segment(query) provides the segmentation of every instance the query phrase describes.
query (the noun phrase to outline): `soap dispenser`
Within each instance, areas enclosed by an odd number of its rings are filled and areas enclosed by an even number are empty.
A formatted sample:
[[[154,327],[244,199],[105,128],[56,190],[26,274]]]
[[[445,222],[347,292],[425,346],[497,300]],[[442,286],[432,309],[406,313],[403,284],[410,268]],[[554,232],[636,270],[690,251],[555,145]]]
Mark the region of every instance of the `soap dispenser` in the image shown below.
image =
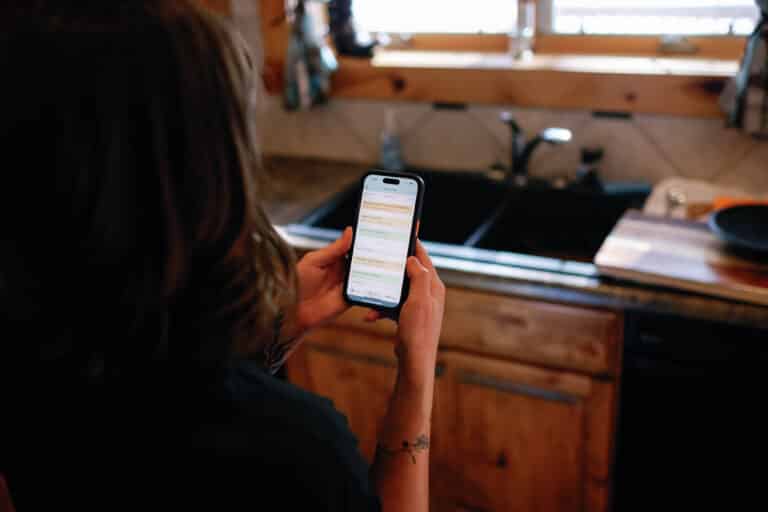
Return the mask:
[[[396,171],[402,171],[406,168],[403,161],[400,141],[397,132],[395,113],[394,109],[390,109],[386,112],[384,128],[381,135],[379,165],[383,170]]]

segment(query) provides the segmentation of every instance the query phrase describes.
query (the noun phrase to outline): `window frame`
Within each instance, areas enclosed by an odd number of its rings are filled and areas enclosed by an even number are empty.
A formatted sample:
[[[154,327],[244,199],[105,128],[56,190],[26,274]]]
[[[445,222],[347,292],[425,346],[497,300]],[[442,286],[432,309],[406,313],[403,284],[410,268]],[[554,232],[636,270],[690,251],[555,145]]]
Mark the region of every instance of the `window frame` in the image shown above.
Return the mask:
[[[488,104],[512,104],[518,107],[580,109],[712,118],[723,118],[718,99],[729,78],[735,75],[747,38],[739,36],[687,37],[699,50],[694,54],[669,55],[660,48],[660,38],[655,36],[631,36],[555,35],[538,32],[535,44],[536,60],[532,65],[516,63],[510,58],[505,62],[509,40],[505,34],[414,34],[403,53],[408,58],[398,61],[396,48],[381,49],[382,55],[394,57],[385,63],[355,58],[340,58],[340,68],[333,78],[333,97],[351,99]],[[282,94],[285,56],[288,44],[289,28],[284,21],[284,0],[251,0],[259,4],[265,46],[264,79],[267,91],[272,94]],[[474,59],[492,64],[465,65]],[[427,58],[419,62],[419,52]]]
[[[537,31],[534,44],[534,51],[544,54],[603,55],[661,57],[679,56],[689,58],[737,60],[741,58],[745,43],[745,36],[731,35],[709,35],[683,36],[692,51],[676,53],[663,45],[661,35],[610,35],[588,34],[561,34],[551,31],[553,0],[533,0],[537,5]],[[502,34],[415,33],[411,35],[408,41],[399,48],[423,51],[472,52],[506,52],[509,44],[509,36]]]
[[[733,60],[740,60],[747,39],[742,36],[687,36],[684,40],[695,48],[695,52],[671,52],[664,49],[661,36],[576,35],[539,33],[535,37],[534,48],[535,52],[550,55],[601,55],[659,57],[676,57]],[[427,51],[470,52],[506,52],[509,44],[509,38],[502,34],[430,34],[422,33],[412,35],[407,43],[400,46],[400,49]]]

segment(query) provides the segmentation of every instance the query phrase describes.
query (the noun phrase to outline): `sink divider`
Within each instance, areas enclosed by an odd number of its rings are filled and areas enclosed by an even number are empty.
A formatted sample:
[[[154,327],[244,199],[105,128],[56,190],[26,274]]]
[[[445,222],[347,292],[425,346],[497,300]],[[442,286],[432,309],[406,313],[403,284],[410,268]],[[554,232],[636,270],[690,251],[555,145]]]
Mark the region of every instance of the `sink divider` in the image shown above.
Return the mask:
[[[495,210],[479,227],[475,229],[465,241],[462,245],[469,247],[475,247],[487,234],[507,209],[508,205],[508,200],[504,200]]]

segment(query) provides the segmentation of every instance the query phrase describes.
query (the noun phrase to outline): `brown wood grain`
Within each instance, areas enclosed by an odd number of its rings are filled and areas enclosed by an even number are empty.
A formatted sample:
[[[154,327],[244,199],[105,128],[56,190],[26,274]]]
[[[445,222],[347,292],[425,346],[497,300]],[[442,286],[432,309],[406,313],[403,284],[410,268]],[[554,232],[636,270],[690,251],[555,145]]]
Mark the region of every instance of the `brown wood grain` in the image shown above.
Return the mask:
[[[333,79],[333,94],[338,97],[355,98],[506,104],[547,108],[583,108],[705,117],[722,117],[717,101],[727,78],[717,76],[690,76],[670,74],[660,74],[563,71],[548,69],[507,69],[459,68],[441,69],[422,67],[377,67],[366,61],[342,58],[340,69]],[[281,68],[279,63],[268,63],[269,69]]]
[[[724,243],[708,230],[707,226],[698,222],[682,220],[671,220],[645,216],[637,212],[630,212],[622,218],[601,249],[595,260],[598,267],[605,275],[611,275],[644,283],[678,288],[716,296],[768,305],[768,265],[762,260],[747,258],[729,251]]]
[[[276,59],[280,61],[284,59],[288,45],[290,30],[285,18],[285,2],[282,0],[261,0],[259,3],[261,26],[261,30],[264,43],[264,50],[267,61]]]
[[[589,372],[610,368],[619,373],[621,324],[618,314],[450,289],[438,362],[431,445],[431,502],[433,511],[607,511],[612,477],[618,377],[594,379]],[[353,309],[329,326],[315,331],[288,364],[289,379],[301,386],[332,399],[336,407],[345,414],[366,458],[372,458],[379,425],[395,380],[396,362],[393,351],[395,328],[393,322],[362,323],[363,310]],[[574,366],[573,371],[550,368]]]
[[[587,400],[586,405],[588,411],[587,418],[585,443],[586,447],[585,489],[585,510],[593,511],[602,510],[608,510],[612,494],[613,484],[618,406],[618,392],[619,386],[617,381],[609,382],[593,381],[592,393]]]
[[[452,493],[457,505],[470,510],[548,512],[583,510],[584,432],[586,411],[585,398],[590,392],[591,383],[589,378],[533,369],[518,365],[469,356],[446,354],[444,358],[449,369],[448,378],[451,383],[456,412],[453,439],[453,469],[457,473]],[[547,398],[546,393],[555,390],[562,399]],[[466,378],[468,375],[484,376],[487,380]]]
[[[457,415],[455,382],[452,378],[452,368],[446,366],[445,359],[441,356],[438,360],[439,373],[436,379],[434,411],[432,422],[432,438],[430,459],[430,472],[432,512],[456,510],[456,504],[461,502],[461,461],[457,449]]]
[[[618,358],[622,321],[620,314],[611,312],[544,303],[451,288],[447,295],[441,347],[463,349],[474,352],[593,374],[614,375],[618,372]]]

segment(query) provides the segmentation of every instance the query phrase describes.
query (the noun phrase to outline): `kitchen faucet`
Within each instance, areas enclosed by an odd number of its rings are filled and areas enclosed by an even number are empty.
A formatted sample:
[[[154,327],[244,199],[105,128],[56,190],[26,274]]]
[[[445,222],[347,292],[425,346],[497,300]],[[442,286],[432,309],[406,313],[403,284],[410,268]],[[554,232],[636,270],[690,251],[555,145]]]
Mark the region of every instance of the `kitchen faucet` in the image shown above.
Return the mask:
[[[528,168],[531,157],[536,148],[543,142],[554,145],[564,144],[570,142],[572,138],[572,131],[562,128],[546,128],[533,138],[526,142],[525,134],[510,112],[505,112],[500,113],[500,120],[510,128],[511,134],[510,166],[506,174],[506,182],[512,186],[522,187],[528,185]]]

